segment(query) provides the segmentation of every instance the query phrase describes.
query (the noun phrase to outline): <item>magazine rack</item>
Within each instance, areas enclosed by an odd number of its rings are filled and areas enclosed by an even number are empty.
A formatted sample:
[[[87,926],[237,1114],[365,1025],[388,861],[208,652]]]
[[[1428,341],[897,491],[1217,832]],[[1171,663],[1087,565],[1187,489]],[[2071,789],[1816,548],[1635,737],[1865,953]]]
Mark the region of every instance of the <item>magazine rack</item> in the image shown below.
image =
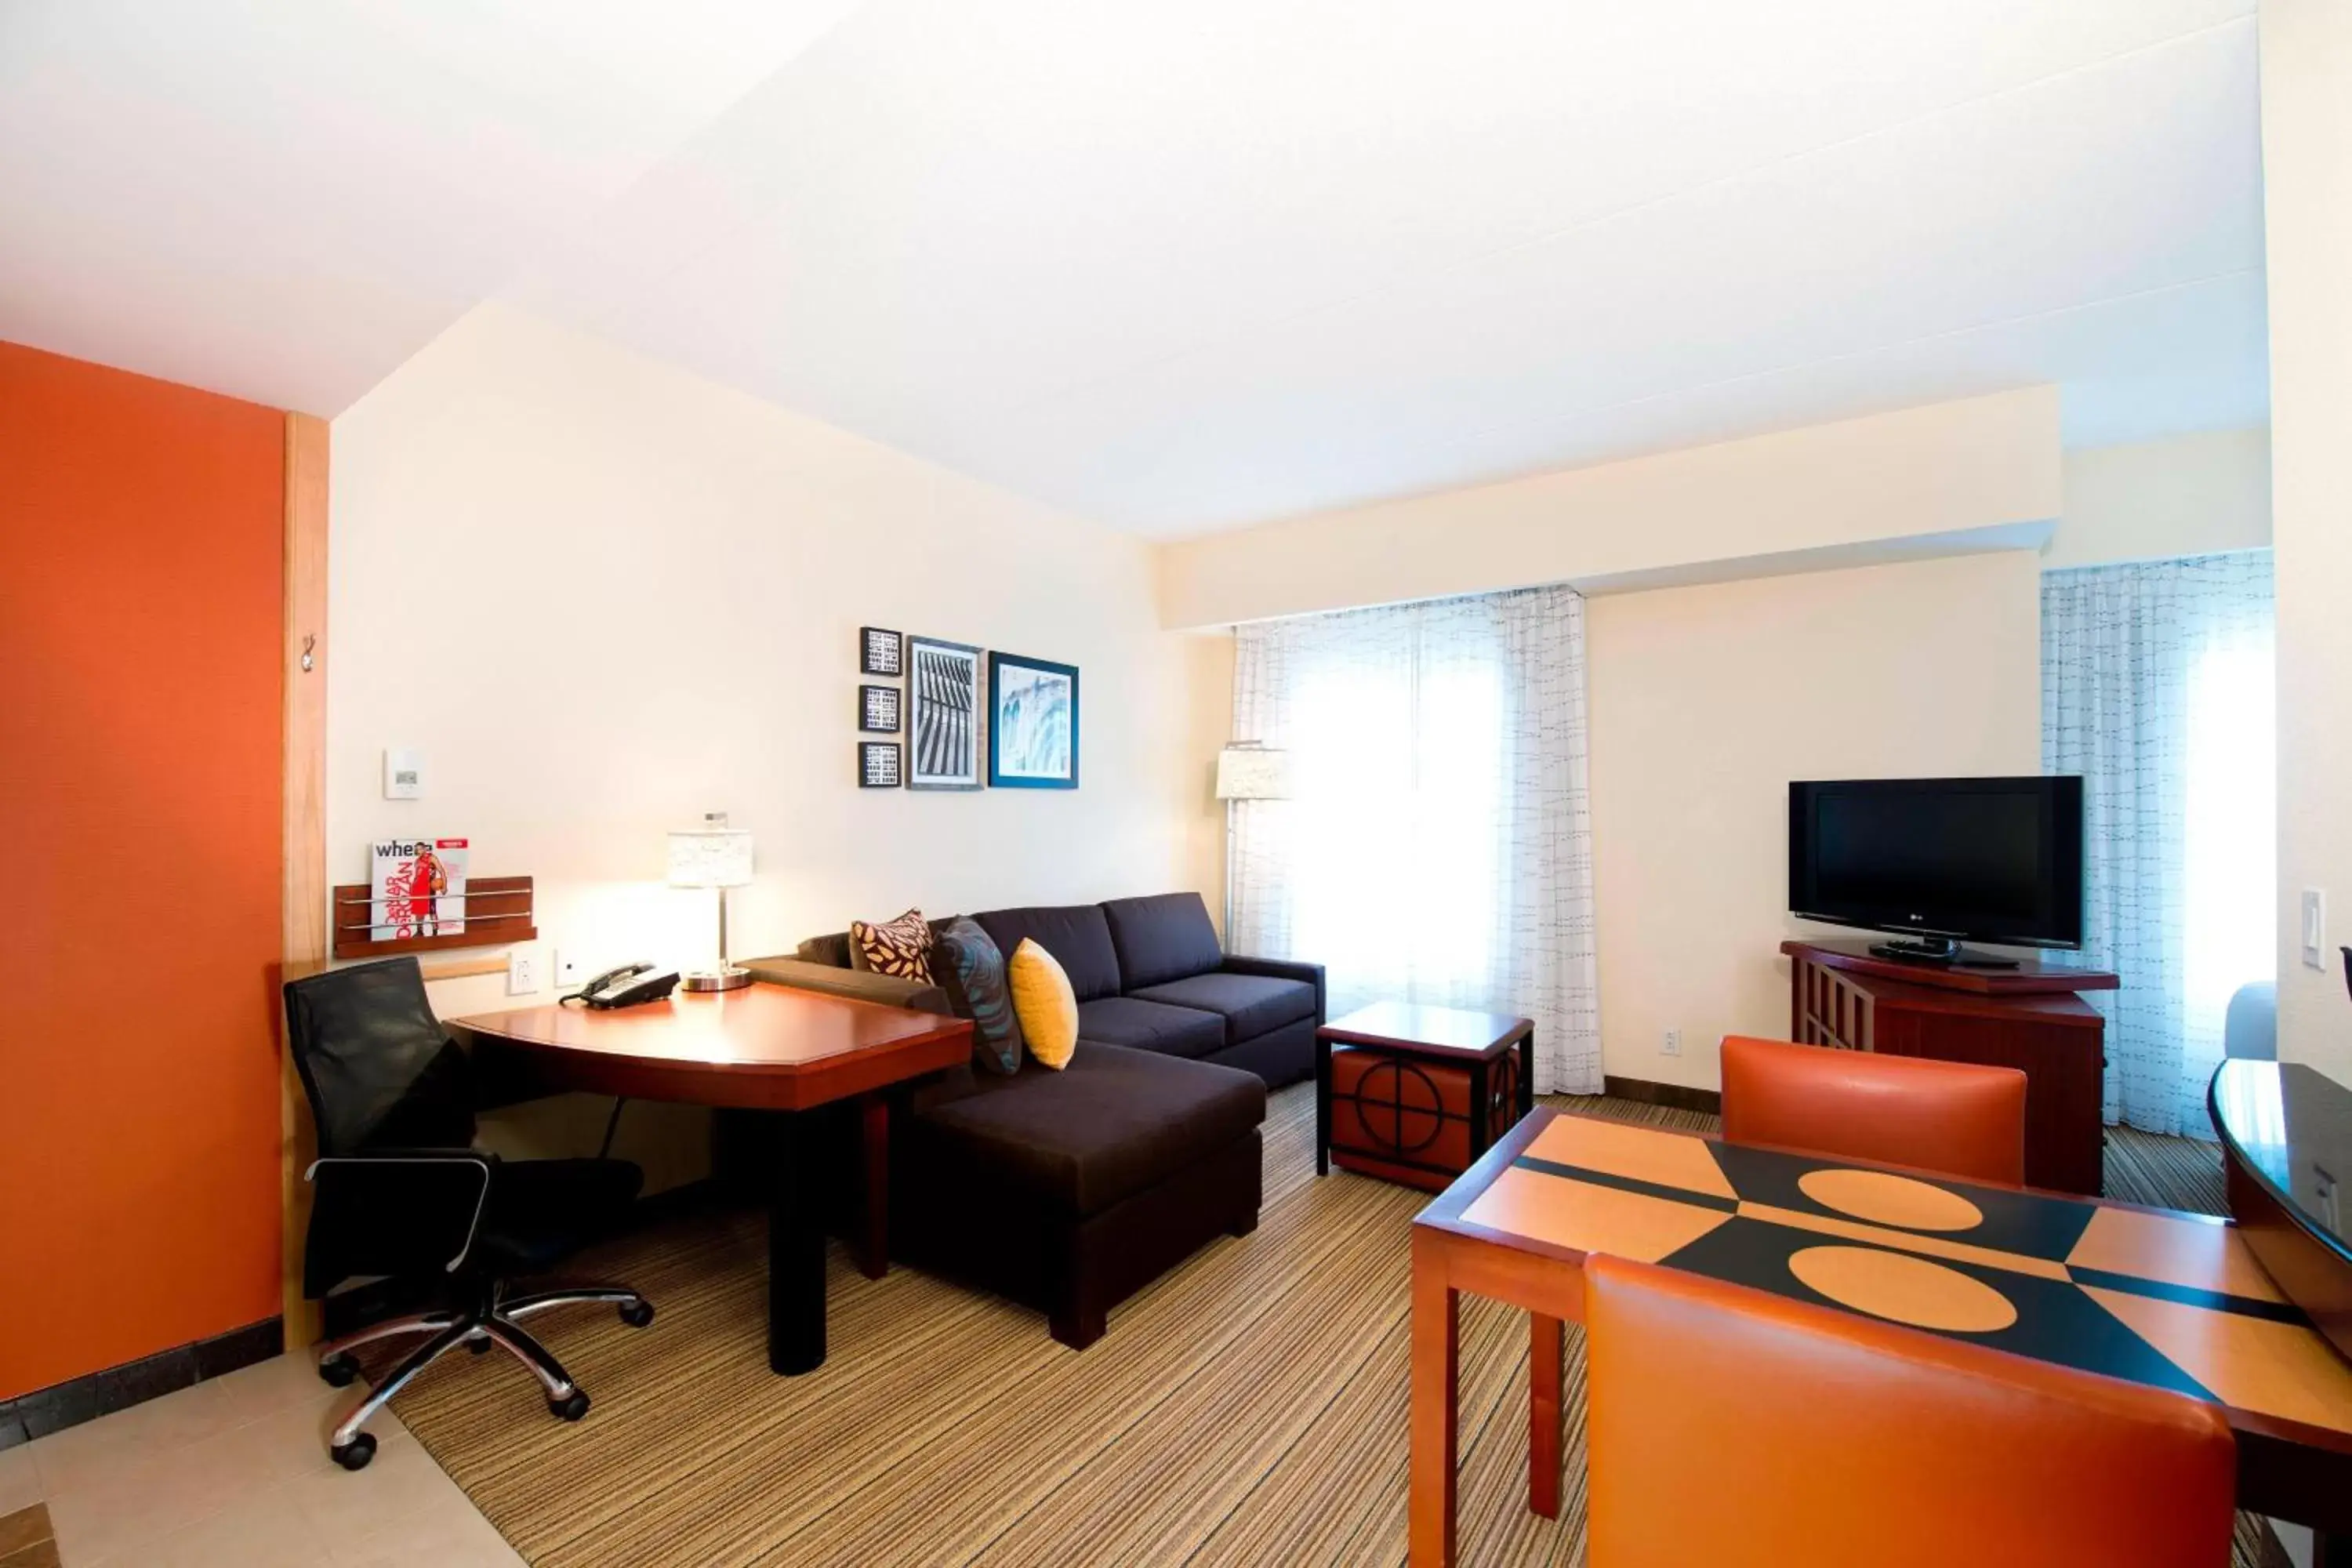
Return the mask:
[[[458,932],[377,940],[369,935],[374,925],[371,887],[365,884],[334,886],[331,891],[331,952],[335,959],[362,959],[462,948],[503,945],[536,940],[532,878],[527,877],[468,878],[464,894],[441,896],[463,900],[465,929]]]

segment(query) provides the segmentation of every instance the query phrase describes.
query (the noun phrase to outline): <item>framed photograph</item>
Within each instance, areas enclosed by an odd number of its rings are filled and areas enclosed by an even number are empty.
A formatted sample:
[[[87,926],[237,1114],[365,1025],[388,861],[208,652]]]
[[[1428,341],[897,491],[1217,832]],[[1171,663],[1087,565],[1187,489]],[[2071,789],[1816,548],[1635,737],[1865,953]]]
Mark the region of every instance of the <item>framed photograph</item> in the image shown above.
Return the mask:
[[[1079,779],[1079,670],[1074,666],[1003,654],[989,655],[989,784],[1000,787],[1076,789]]]
[[[860,673],[868,676],[898,677],[903,673],[901,637],[898,632],[869,626],[860,630]]]
[[[860,742],[858,746],[860,788],[898,788],[903,783],[901,748],[898,742]]]
[[[901,727],[901,693],[898,687],[866,684],[859,687],[859,730],[872,733],[898,733]]]
[[[983,724],[982,707],[981,648],[910,635],[905,638],[909,743],[906,787],[919,790],[976,790],[983,787],[981,745]]]

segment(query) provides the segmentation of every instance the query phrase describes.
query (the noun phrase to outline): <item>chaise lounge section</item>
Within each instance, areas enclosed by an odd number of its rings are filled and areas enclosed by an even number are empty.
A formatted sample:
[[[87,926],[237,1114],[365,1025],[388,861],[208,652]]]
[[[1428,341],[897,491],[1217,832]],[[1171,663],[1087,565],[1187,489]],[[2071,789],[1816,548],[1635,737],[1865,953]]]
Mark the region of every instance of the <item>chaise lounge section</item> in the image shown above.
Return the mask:
[[[1255,1229],[1263,1183],[1260,1138],[1267,1086],[1307,1077],[1326,999],[1321,967],[1223,955],[1199,895],[1184,893],[1087,905],[992,910],[971,917],[1008,955],[1024,937],[1037,941],[1064,968],[1079,1000],[1079,1048],[1059,1072],[1027,1060],[1011,1076],[961,1067],[915,1087],[893,1102],[889,1249],[894,1257],[1044,1310],[1055,1339],[1081,1350],[1103,1334],[1108,1310],[1219,1236]],[[803,942],[795,956],[743,961],[759,980],[943,1013],[952,1011],[940,986],[851,968],[845,934]]]

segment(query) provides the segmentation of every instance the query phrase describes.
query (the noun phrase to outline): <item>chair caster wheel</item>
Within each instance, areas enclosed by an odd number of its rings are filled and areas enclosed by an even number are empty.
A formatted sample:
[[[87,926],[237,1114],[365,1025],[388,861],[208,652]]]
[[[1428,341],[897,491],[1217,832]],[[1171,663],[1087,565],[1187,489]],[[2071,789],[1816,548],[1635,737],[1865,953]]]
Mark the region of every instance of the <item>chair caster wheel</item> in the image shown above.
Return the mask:
[[[563,1400],[551,1400],[548,1405],[552,1415],[570,1422],[578,1422],[588,1413],[591,1402],[584,1391],[576,1390]]]
[[[349,1443],[331,1446],[331,1456],[337,1464],[348,1471],[358,1471],[367,1467],[376,1451],[376,1438],[372,1435],[363,1432],[354,1436]]]
[[[357,1380],[359,1373],[358,1363],[347,1352],[337,1352],[321,1360],[318,1367],[319,1374],[324,1382],[337,1388],[348,1387]],[[366,1463],[363,1458],[359,1463]]]
[[[466,1341],[467,1351],[472,1354],[478,1356],[488,1353],[493,1347],[494,1342],[486,1335]]]
[[[628,1326],[640,1329],[649,1326],[655,1319],[655,1309],[652,1302],[641,1300],[634,1304],[622,1306],[617,1310],[620,1320]]]

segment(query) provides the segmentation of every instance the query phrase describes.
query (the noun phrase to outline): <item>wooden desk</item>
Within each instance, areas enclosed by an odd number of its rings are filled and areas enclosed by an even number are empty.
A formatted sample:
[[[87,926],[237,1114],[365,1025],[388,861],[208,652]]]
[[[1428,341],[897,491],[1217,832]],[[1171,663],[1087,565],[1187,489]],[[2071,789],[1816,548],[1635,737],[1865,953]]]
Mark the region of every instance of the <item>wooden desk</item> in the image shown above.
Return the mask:
[[[2034,1359],[2181,1392],[2221,1405],[2238,1439],[2240,1506],[2330,1532],[2352,1527],[2352,1368],[2264,1273],[2235,1226],[2217,1218],[1986,1184],[1543,1110],[1527,1118],[1415,1220],[1412,1241],[1411,1563],[1428,1568],[1454,1560],[1456,1305],[1463,1289],[1508,1301],[1535,1314],[1534,1360],[1539,1374],[1549,1363],[1553,1405],[1532,1436],[1530,1501],[1556,1512],[1561,1437],[1558,1409],[1560,1321],[1582,1317],[1581,1260],[1591,1251],[1671,1267],[1864,1315],[1893,1316],[1818,1289],[1854,1289],[1796,1258],[1810,1249],[1837,1248],[1846,1279],[1932,1266],[1947,1287],[1953,1327],[1915,1326]],[[1940,1303],[1932,1289],[1907,1298]]]
[[[867,1271],[882,1268],[887,1109],[877,1090],[970,1059],[971,1022],[762,984],[730,992],[676,994],[663,1002],[601,1012],[576,1005],[545,1005],[452,1020],[447,1026],[476,1049],[519,1051],[533,1080],[553,1089],[770,1112],[776,1145],[770,1203],[770,1363],[777,1373],[800,1375],[822,1365],[825,1356],[824,1237],[814,1190],[818,1178],[801,1146],[799,1113],[851,1097],[862,1099],[868,1195]]]

